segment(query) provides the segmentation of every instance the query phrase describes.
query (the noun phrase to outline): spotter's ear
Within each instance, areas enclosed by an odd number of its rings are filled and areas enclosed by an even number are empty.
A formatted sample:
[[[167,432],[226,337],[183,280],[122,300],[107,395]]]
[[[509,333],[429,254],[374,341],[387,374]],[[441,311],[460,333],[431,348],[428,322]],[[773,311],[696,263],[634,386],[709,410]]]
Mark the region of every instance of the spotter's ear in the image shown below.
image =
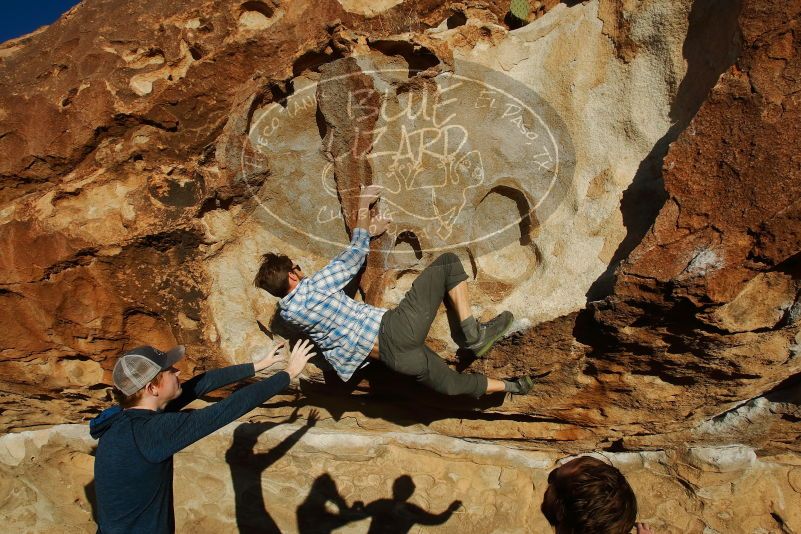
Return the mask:
[[[158,395],[158,387],[149,382],[145,387],[146,392],[153,396],[157,397]]]

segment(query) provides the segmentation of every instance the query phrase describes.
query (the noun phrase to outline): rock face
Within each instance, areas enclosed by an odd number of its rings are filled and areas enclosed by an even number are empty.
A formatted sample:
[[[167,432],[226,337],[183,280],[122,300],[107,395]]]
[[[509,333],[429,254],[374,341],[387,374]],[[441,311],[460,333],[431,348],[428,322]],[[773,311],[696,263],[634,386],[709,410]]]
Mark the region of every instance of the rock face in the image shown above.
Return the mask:
[[[522,451],[496,445],[471,443],[460,439],[413,433],[353,434],[336,429],[325,430],[299,422],[262,421],[231,425],[175,456],[176,527],[178,532],[271,532],[276,526],[280,532],[367,532],[370,523],[447,532],[547,532],[551,531],[539,508],[547,483],[547,474],[564,459],[552,452]],[[639,517],[661,533],[795,532],[801,525],[801,464],[797,456],[782,455],[759,458],[746,446],[702,447],[676,452],[605,453],[601,456],[624,472],[638,496]],[[9,434],[0,438],[0,506],[8,532],[94,532],[92,517],[91,441],[81,425],[63,425],[47,430]]]
[[[396,305],[418,272],[445,249],[460,255],[466,268],[475,312],[484,319],[505,308],[516,313],[515,331],[485,359],[473,362],[457,351],[445,309],[434,322],[429,343],[457,368],[503,378],[555,366],[531,396],[468,401],[438,397],[371,365],[344,385],[319,361],[283,401],[298,397],[324,411],[324,432],[343,430],[370,440],[424,430],[444,440],[464,438],[535,451],[656,451],[744,444],[764,455],[798,451],[801,414],[798,398],[801,222],[798,152],[799,1],[747,0],[538,3],[527,26],[511,31],[504,23],[507,4],[488,2],[301,2],[153,1],[146,7],[106,0],[85,0],[50,27],[0,46],[0,307],[0,428],[7,432],[86,420],[107,405],[115,355],[138,344],[188,345],[185,373],[249,360],[256,349],[289,334],[275,318],[276,300],[251,285],[262,253],[282,250],[312,273],[347,243],[360,186],[373,183],[385,186],[382,208],[393,212],[394,227],[374,244],[354,294],[377,305]],[[722,532],[745,523],[737,514],[703,524]],[[452,491],[431,493],[425,509],[442,512]],[[367,501],[389,495],[385,492],[347,498]],[[499,501],[489,517],[511,513]],[[201,521],[186,510],[182,522]],[[678,531],[697,527],[670,523]]]

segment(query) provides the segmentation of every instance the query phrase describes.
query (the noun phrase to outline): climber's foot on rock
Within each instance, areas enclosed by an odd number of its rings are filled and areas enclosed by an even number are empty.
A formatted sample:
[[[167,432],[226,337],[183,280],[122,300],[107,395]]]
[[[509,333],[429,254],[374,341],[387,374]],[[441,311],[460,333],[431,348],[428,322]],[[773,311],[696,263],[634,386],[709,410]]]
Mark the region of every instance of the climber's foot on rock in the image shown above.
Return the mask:
[[[504,380],[505,391],[514,394],[525,395],[529,393],[533,387],[535,382],[544,378],[550,374],[553,369],[549,367],[541,370],[536,373],[520,377],[510,380]]]
[[[533,387],[534,381],[531,376],[524,376],[510,380],[504,380],[504,391],[510,393],[522,395],[528,394]]]
[[[492,347],[508,330],[511,326],[515,316],[509,311],[504,311],[494,318],[485,323],[481,323],[478,328],[478,339],[465,347],[472,351],[478,359],[483,357]]]

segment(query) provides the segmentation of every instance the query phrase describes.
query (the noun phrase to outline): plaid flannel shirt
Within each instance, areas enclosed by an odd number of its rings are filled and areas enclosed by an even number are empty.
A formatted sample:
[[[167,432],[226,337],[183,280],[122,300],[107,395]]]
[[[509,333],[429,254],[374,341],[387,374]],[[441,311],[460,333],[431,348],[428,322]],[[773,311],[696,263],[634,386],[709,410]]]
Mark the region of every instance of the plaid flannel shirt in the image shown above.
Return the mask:
[[[377,338],[382,317],[387,310],[356,301],[345,294],[343,289],[359,271],[369,250],[370,235],[366,229],[355,228],[349,247],[332,260],[326,267],[309,277],[303,278],[295,288],[280,301],[280,316],[286,321],[308,335],[322,351],[324,356],[343,381],[347,381],[366,359],[372,349]]]

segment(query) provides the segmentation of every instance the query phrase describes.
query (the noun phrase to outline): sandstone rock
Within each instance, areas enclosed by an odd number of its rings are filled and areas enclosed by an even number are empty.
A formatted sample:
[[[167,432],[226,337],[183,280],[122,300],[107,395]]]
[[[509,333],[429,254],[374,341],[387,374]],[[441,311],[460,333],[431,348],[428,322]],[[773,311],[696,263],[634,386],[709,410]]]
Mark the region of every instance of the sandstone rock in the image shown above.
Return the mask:
[[[798,290],[792,276],[779,272],[770,272],[757,275],[747,283],[736,297],[726,304],[714,310],[714,322],[729,332],[740,332],[774,328],[782,319],[794,303]]]
[[[373,365],[343,385],[319,362],[282,401],[293,402],[298,391],[344,425],[400,434],[423,426],[440,435],[565,453],[722,446],[739,443],[769,454],[798,450],[797,359],[799,252],[797,145],[798,2],[591,1],[558,5],[512,32],[503,23],[505,8],[490,2],[304,3],[150,2],[148,8],[86,0],[51,27],[0,46],[0,176],[0,355],[0,429],[13,431],[87,419],[109,403],[110,369],[121,350],[146,342],[165,348],[179,342],[188,346],[187,372],[249,360],[256,349],[286,334],[274,321],[276,301],[251,285],[261,253],[282,249],[310,272],[320,268],[348,240],[358,184],[405,185],[392,199],[399,232],[374,244],[356,296],[377,304],[395,304],[416,275],[442,250],[452,250],[464,260],[476,314],[486,318],[505,308],[516,313],[515,331],[484,361],[458,356],[445,309],[435,321],[429,341],[455,367],[505,378],[554,366],[532,396],[471,401],[440,398]],[[677,529],[695,529],[703,519],[695,511]],[[503,99],[519,90],[532,110]],[[549,141],[530,153],[525,134]],[[668,498],[658,512],[675,516],[678,504]],[[743,519],[734,515],[711,530]]]
[[[324,419],[311,429],[303,423],[277,424],[277,420],[230,425],[175,457],[175,495],[177,531],[232,532],[275,525],[283,532],[304,532],[304,524],[339,526],[340,532],[366,532],[371,522],[396,518],[383,504],[404,508],[403,500],[420,508],[408,511],[405,519],[429,515],[427,530],[442,532],[546,532],[550,529],[539,509],[551,469],[570,458],[551,452],[534,452],[423,433],[345,432]],[[695,450],[685,454],[659,452],[605,453],[599,456],[622,470],[638,495],[639,517],[661,533],[755,532],[798,529],[801,525],[798,457],[756,457],[751,449],[741,446],[733,456],[730,448]],[[7,530],[33,532],[95,532],[92,517],[92,444],[83,425],[63,425],[47,430],[6,435],[0,439],[0,507]],[[377,517],[354,517],[337,523],[336,515],[359,501]],[[463,502],[451,517],[436,517],[455,500]]]

